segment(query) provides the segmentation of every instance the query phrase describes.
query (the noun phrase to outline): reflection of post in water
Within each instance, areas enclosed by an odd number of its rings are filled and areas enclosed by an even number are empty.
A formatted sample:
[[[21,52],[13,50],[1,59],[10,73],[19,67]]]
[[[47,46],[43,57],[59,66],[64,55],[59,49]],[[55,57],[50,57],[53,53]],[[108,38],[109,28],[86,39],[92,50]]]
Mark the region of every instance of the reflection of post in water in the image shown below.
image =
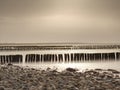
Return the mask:
[[[67,53],[68,54],[64,54],[64,58],[65,62],[69,62],[70,58],[69,59],[69,54]]]
[[[10,63],[22,63],[22,55],[0,55],[0,62],[1,64]]]
[[[62,54],[58,54],[58,59],[59,61],[57,62],[63,62],[63,55]]]
[[[74,61],[74,57],[72,52],[71,54],[71,61],[72,63]]]
[[[116,58],[117,60],[120,59],[120,52],[117,52],[116,54]]]

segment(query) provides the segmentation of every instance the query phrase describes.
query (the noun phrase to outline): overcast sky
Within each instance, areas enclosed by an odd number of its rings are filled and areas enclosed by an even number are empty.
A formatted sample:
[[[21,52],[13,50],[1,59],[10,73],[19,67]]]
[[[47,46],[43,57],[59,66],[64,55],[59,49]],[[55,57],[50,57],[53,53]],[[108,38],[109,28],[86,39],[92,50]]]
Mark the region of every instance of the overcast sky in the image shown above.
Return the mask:
[[[120,0],[0,0],[0,43],[46,43],[67,42],[71,42],[90,43],[120,43]]]

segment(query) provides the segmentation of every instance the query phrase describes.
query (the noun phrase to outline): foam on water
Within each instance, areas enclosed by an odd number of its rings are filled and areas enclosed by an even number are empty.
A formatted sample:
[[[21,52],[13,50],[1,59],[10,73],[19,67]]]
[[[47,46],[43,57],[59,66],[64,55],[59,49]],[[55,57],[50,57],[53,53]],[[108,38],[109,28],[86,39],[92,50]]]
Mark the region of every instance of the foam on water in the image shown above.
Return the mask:
[[[28,67],[32,68],[36,68],[39,69],[39,68],[43,69],[47,69],[48,67],[54,69],[56,69],[57,67],[58,71],[61,71],[69,67],[74,68],[76,68],[80,70],[89,69],[97,69],[95,68],[99,69],[97,68],[104,69],[114,69],[120,71],[120,61],[104,61],[100,62],[80,62],[76,63],[78,62],[74,63],[76,62],[72,63],[29,63],[19,64],[15,64],[23,67],[29,66]]]

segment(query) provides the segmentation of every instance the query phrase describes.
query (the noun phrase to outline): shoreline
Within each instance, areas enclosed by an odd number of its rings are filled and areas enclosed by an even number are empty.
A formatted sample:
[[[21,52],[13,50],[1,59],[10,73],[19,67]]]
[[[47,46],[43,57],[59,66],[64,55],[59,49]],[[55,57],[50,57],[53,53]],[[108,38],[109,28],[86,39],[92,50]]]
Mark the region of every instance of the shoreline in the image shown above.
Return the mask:
[[[104,70],[106,69],[87,69],[83,71],[79,71],[78,69],[72,68],[67,68],[64,70],[60,72],[56,71],[58,70],[56,69],[47,68],[46,70],[24,67],[22,67],[10,64],[11,65],[1,65],[0,68],[0,90],[109,90],[120,90],[120,72],[116,70],[110,69]]]

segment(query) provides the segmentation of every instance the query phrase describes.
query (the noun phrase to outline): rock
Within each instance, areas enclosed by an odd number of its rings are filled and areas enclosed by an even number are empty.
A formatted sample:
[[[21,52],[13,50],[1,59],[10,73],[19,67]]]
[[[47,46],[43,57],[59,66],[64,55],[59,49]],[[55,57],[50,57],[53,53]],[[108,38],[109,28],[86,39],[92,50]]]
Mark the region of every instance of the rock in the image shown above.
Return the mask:
[[[31,85],[30,90],[37,90],[37,87],[32,86]]]
[[[62,76],[75,76],[74,72],[66,71],[64,71],[60,73]]]
[[[28,74],[26,75],[30,78],[32,78],[32,74]]]
[[[105,88],[113,89],[111,88],[113,88],[111,84],[110,86],[110,83],[106,82],[108,83],[102,83],[102,86]]]
[[[0,82],[2,79],[0,75],[0,77]]]
[[[78,71],[78,69],[70,68],[66,68],[66,71],[74,72]]]
[[[115,87],[115,89],[113,90],[120,90],[120,85],[119,87]]]
[[[47,87],[48,87],[45,83],[44,85],[39,88],[39,89],[44,90],[48,90]]]
[[[108,69],[106,70],[110,71],[115,74],[120,74],[120,72],[116,70],[112,69]]]
[[[120,90],[120,74],[116,73],[118,74],[111,73],[117,71],[109,69],[109,71],[100,69],[91,70],[87,70],[82,72],[76,72],[79,70],[72,68],[68,68],[65,70],[61,72],[59,72],[56,70],[48,68],[49,69],[43,70],[39,70],[28,68],[21,67],[12,65],[12,66],[9,67],[7,64],[7,66],[3,65],[5,66],[0,66],[0,90]]]
[[[103,70],[98,68],[94,70],[101,71]]]
[[[105,90],[105,89],[98,85],[96,85],[95,88],[95,90]]]
[[[9,63],[6,65],[11,66],[14,64]]]
[[[28,87],[24,87],[24,88],[21,89],[23,90],[29,90],[29,88]]]
[[[22,88],[22,90],[29,90],[29,87],[26,85],[25,84]]]
[[[51,71],[51,68],[48,67],[46,70],[47,71]]]
[[[4,90],[14,90],[11,88],[7,88]]]
[[[5,90],[4,87],[0,87],[0,90]]]
[[[95,87],[90,87],[89,90],[95,90]]]

